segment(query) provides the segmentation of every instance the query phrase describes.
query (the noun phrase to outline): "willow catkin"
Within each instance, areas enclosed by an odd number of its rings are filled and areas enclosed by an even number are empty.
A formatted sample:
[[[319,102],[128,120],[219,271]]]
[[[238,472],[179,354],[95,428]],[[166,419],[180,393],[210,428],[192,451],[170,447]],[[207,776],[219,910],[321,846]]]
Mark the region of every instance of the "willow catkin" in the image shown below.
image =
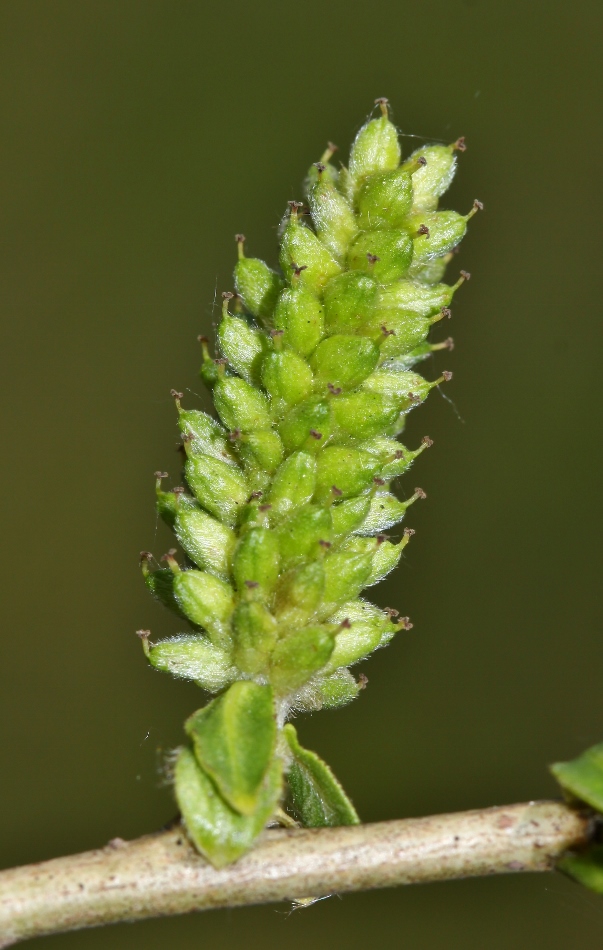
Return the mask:
[[[354,141],[347,168],[332,165],[333,145],[310,170],[306,181],[307,204],[291,201],[281,229],[278,271],[245,254],[245,238],[237,235],[236,294],[225,293],[218,338],[220,357],[213,360],[204,339],[201,376],[212,390],[217,418],[182,406],[180,394],[174,393],[185,457],[184,486],[165,491],[158,473],[156,506],[184,551],[181,564],[172,550],[159,570],[153,570],[149,553],[142,557],[146,585],[159,600],[191,623],[192,631],[154,644],[141,632],[147,658],[155,668],[192,681],[217,697],[193,714],[184,726],[190,743],[178,751],[173,769],[175,793],[187,830],[198,849],[217,867],[244,854],[269,820],[290,821],[280,804],[304,826],[358,823],[356,811],[332,773],[317,755],[301,747],[289,719],[293,713],[343,705],[355,698],[365,682],[348,669],[411,624],[394,610],[382,611],[360,596],[364,588],[378,582],[396,566],[413,531],[397,529],[410,505],[425,494],[418,488],[403,501],[391,489],[431,440],[409,449],[398,440],[408,413],[451,376],[447,372],[428,382],[413,367],[433,351],[452,346],[451,341],[428,343],[431,325],[450,315],[451,298],[467,274],[451,286],[442,282],[445,267],[479,204],[466,215],[437,210],[438,200],[451,183],[462,142],[420,148],[402,162],[398,133],[389,118],[386,100],[377,100],[381,114],[364,124]],[[396,540],[382,533],[394,528]]]

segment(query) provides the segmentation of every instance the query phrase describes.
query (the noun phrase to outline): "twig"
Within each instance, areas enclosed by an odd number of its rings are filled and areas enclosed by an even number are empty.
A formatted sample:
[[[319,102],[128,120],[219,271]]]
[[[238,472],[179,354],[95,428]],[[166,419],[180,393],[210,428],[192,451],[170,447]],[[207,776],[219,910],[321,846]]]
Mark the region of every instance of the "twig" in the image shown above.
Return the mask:
[[[240,861],[218,872],[193,850],[180,825],[130,842],[116,839],[102,849],[0,872],[0,947],[6,947],[27,938],[106,924],[207,909],[329,895],[333,893],[502,873],[550,871],[563,851],[584,844],[592,833],[591,818],[559,802],[543,801],[446,815],[330,829],[266,830],[257,846]]]

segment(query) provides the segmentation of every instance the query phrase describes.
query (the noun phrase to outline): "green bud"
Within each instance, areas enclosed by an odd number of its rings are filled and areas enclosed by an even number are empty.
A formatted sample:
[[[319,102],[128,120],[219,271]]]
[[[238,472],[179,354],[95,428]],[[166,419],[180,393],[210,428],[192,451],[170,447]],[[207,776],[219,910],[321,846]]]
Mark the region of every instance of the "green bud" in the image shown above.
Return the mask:
[[[262,791],[262,783],[272,760],[276,739],[276,726],[272,687],[248,681],[239,681],[232,684],[225,693],[192,715],[185,724],[186,732],[193,741],[195,756],[199,764],[215,783],[220,793],[230,807],[242,814],[251,815],[257,807]]]
[[[207,456],[187,459],[185,467],[186,479],[195,496],[201,505],[229,526],[235,525],[249,493],[249,486],[242,473],[227,463]]]
[[[224,579],[229,577],[231,559],[236,543],[236,535],[231,529],[200,509],[181,505],[177,512],[174,527],[177,539],[185,552],[198,567]]]
[[[331,403],[331,412],[336,425],[343,433],[347,433],[359,439],[365,439],[381,434],[389,429],[396,419],[399,413],[398,405],[390,398],[375,392],[356,392],[333,399]],[[372,377],[364,383],[365,387]]]
[[[325,584],[325,575],[321,561],[314,561],[292,569],[281,577],[276,591],[274,611],[279,623],[283,627],[294,627],[303,625],[312,617],[323,595]]]
[[[366,601],[356,600],[343,605],[331,618],[332,622],[343,624],[337,634],[333,653],[326,670],[334,670],[340,667],[346,667],[363,659],[376,649],[390,641],[400,628],[399,624],[393,622],[388,614]]]
[[[291,410],[280,424],[280,432],[283,443],[287,451],[302,449],[311,453],[316,453],[320,451],[330,435],[332,426],[330,409],[328,401],[318,396],[305,401]]]
[[[356,331],[372,314],[376,303],[378,286],[375,280],[367,274],[356,271],[350,271],[331,280],[325,289],[323,301],[326,327],[330,333]]]
[[[318,501],[325,501],[333,496],[333,486],[337,488],[337,497],[349,498],[360,494],[370,485],[380,465],[373,455],[358,449],[335,445],[326,447],[319,455],[317,461],[317,483],[315,496]]]
[[[358,533],[364,535],[373,535],[383,531],[398,523],[404,518],[407,508],[418,498],[425,497],[423,491],[419,490],[408,501],[400,501],[396,496],[389,492],[377,492],[371,500],[371,504],[366,519],[358,529]]]
[[[336,388],[351,389],[356,388],[375,368],[379,359],[379,348],[369,339],[351,335],[335,334],[322,341],[311,356],[310,363],[315,375],[315,385],[326,387],[329,383]]]
[[[400,372],[388,369],[380,369],[367,379],[363,385],[366,390],[390,399],[398,404],[400,411],[407,411],[425,400],[432,388],[450,377],[450,373],[444,375],[433,382],[429,382],[419,375],[411,372]]]
[[[233,659],[238,669],[245,673],[253,675],[265,672],[268,658],[276,643],[278,634],[278,624],[269,610],[262,604],[258,602],[240,602],[234,613],[232,621],[235,639]]]
[[[194,570],[187,570],[175,574],[173,585],[174,597],[183,613],[194,623],[208,631],[211,640],[219,646],[229,643],[229,623],[234,607],[234,594],[230,585],[211,574]]]
[[[380,461],[380,476],[387,481],[399,476],[408,470],[415,458],[432,445],[432,440],[425,436],[417,450],[410,450],[395,439],[383,437],[379,437],[361,444],[364,450],[376,456]]]
[[[148,649],[147,657],[152,666],[158,670],[170,673],[176,677],[195,681],[201,688],[214,693],[224,688],[236,676],[236,671],[232,666],[229,653],[218,647],[204,636],[185,634],[161,641]]]
[[[279,298],[275,311],[274,317],[275,327],[283,331],[283,342],[294,349],[302,356],[306,356],[312,352],[324,334],[324,319],[323,310],[316,296],[297,279],[293,286],[284,290]]]
[[[365,272],[381,283],[387,283],[398,280],[406,276],[413,258],[413,241],[406,230],[373,230],[363,232],[351,246],[348,257],[349,266],[353,269]]]
[[[288,277],[294,274],[298,275],[296,279],[304,286],[318,294],[329,280],[341,272],[341,268],[331,253],[313,232],[298,220],[296,212],[293,208],[284,231],[280,251],[280,262],[283,273]]]
[[[187,619],[185,614],[181,610],[174,596],[174,572],[169,568],[163,568],[153,571],[149,570],[148,563],[145,556],[141,554],[142,562],[142,568],[146,587],[159,602],[183,618]]]
[[[450,146],[435,145],[422,147],[413,152],[404,164],[404,168],[413,169],[412,178],[414,196],[413,205],[413,211],[431,211],[437,209],[439,197],[449,188],[456,170],[455,144]],[[424,164],[417,166],[418,160],[422,160]]]
[[[411,174],[402,168],[398,168],[393,171],[372,176],[362,186],[358,194],[357,203],[359,214],[359,227],[363,230],[371,230],[377,228],[400,227],[411,210],[413,203],[413,180]]]
[[[349,552],[346,547],[324,557],[325,583],[324,598],[317,615],[319,619],[327,620],[342,603],[355,598],[366,584],[371,572],[373,564],[373,550],[357,554]]]
[[[182,410],[178,401],[178,426],[186,445],[187,456],[193,456],[208,455],[218,459],[236,464],[227,433],[220,423],[210,417],[207,413],[197,410]]]
[[[214,401],[217,412],[225,426],[231,430],[240,430],[248,432],[258,429],[270,428],[271,424],[270,407],[266,397],[245,381],[234,376],[230,377],[224,376],[217,383],[214,388]]]
[[[465,278],[461,277],[457,283],[452,286],[440,283],[429,285],[417,280],[402,280],[383,288],[379,291],[378,300],[379,312],[388,311],[393,308],[398,308],[408,311],[412,311],[423,317],[427,317],[435,315],[445,308],[450,306],[455,292],[463,282]]]
[[[233,316],[226,312],[222,319],[218,331],[218,338],[221,352],[235,371],[249,383],[255,383],[259,381],[262,362],[269,348],[267,338],[261,331],[252,328],[245,319]]]
[[[348,536],[358,528],[364,521],[368,513],[370,506],[370,495],[366,494],[342,502],[331,507],[331,515],[332,519],[334,536],[338,540]]]
[[[329,676],[322,678],[317,686],[318,697],[321,708],[338,708],[347,704],[357,697],[361,687],[350,672],[346,669],[336,669],[338,670]],[[332,658],[327,665],[331,668]]]
[[[374,555],[371,573],[367,581],[367,587],[377,583],[387,576],[397,565],[401,557],[403,549],[406,545],[408,537],[406,537],[396,544],[386,541],[379,545]]]
[[[282,762],[279,758],[274,759],[263,782],[255,810],[250,816],[243,815],[233,809],[225,802],[212,781],[198,764],[192,752],[185,748],[179,752],[174,769],[174,783],[177,802],[189,835],[197,848],[215,868],[221,868],[234,861],[249,849],[275,811],[282,792]]]
[[[313,379],[312,371],[304,359],[291,350],[270,353],[264,360],[262,367],[262,382],[276,406],[278,411],[294,406],[309,396],[312,391]]]
[[[348,246],[358,230],[355,217],[351,207],[343,196],[338,192],[333,183],[327,175],[321,175],[319,179],[309,192],[309,202],[314,226],[318,237],[329,250],[335,259],[343,261],[347,252]]]
[[[423,342],[428,335],[432,324],[443,318],[444,312],[433,318],[427,318],[411,311],[401,310],[383,310],[358,332],[380,342],[380,358],[381,362],[392,359],[410,352]]]
[[[316,553],[320,542],[331,542],[333,533],[332,516],[329,509],[316,505],[306,505],[278,527],[278,535],[283,569],[287,569]]]
[[[283,280],[261,260],[254,258],[245,258],[243,249],[244,239],[242,235],[237,235],[239,250],[239,259],[235,268],[235,286],[242,299],[245,306],[253,316],[267,320],[271,317],[278,296],[283,286]]]
[[[273,590],[279,575],[280,557],[278,541],[276,534],[268,528],[256,527],[247,531],[240,540],[235,552],[233,562],[233,575],[237,589],[250,599],[266,599]]]
[[[280,466],[274,478],[268,501],[272,506],[272,514],[278,519],[290,514],[310,501],[314,493],[316,484],[316,462],[312,456],[304,452],[296,452],[289,456]]]
[[[334,635],[321,625],[302,628],[279,641],[272,655],[270,678],[277,694],[284,695],[300,688],[317,672],[328,663],[334,644]]]
[[[241,435],[236,441],[238,453],[254,480],[254,487],[263,487],[269,480],[268,476],[274,473],[282,461],[284,452],[282,442],[278,433],[270,429],[263,429]]]
[[[351,149],[349,165],[350,174],[357,182],[370,175],[395,170],[399,165],[401,154],[397,131],[395,127],[388,118],[386,100],[382,106],[382,115],[378,118],[370,120],[361,128],[356,137]]]
[[[413,260],[415,264],[427,262],[434,258],[438,258],[455,248],[465,235],[467,228],[467,217],[452,211],[441,211],[437,212],[419,212],[408,219],[407,227],[409,232],[413,237]]]
[[[433,258],[431,261],[412,263],[408,273],[409,278],[415,279],[426,284],[436,284],[442,281],[447,267],[454,253],[451,253],[439,258]]]

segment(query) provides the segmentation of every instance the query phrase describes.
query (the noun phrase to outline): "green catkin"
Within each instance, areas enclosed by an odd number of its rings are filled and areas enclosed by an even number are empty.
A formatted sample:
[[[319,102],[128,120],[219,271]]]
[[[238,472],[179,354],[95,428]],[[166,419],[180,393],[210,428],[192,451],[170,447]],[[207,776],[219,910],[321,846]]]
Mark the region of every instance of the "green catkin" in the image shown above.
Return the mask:
[[[398,499],[392,484],[431,443],[431,439],[410,450],[397,439],[407,415],[451,375],[446,372],[430,382],[412,368],[436,349],[452,348],[452,341],[429,342],[430,327],[449,315],[453,296],[468,274],[448,286],[443,273],[480,202],[466,215],[437,210],[439,199],[451,182],[463,143],[422,147],[402,162],[398,133],[389,118],[387,100],[376,100],[380,113],[361,128],[352,147],[348,168],[333,166],[334,145],[311,167],[306,180],[307,206],[291,201],[280,238],[280,273],[245,253],[244,236],[237,235],[236,294],[225,292],[215,360],[204,337],[201,376],[211,389],[217,418],[181,405],[182,394],[174,392],[184,455],[184,487],[163,490],[164,473],[157,473],[157,509],[185,552],[182,566],[170,550],[162,567],[152,570],[150,553],[141,555],[145,583],[155,598],[193,626],[192,631],[151,645],[148,631],[140,631],[147,659],[157,669],[194,682],[216,697],[190,717],[185,727],[190,743],[177,752],[173,772],[176,796],[187,831],[199,850],[218,868],[242,855],[284,802],[298,821],[307,826],[357,823],[357,813],[334,776],[316,754],[302,748],[288,719],[298,711],[337,707],[354,699],[366,683],[348,670],[412,624],[393,610],[382,611],[359,596],[394,568],[414,531],[400,526],[410,505],[426,495],[420,488]]]

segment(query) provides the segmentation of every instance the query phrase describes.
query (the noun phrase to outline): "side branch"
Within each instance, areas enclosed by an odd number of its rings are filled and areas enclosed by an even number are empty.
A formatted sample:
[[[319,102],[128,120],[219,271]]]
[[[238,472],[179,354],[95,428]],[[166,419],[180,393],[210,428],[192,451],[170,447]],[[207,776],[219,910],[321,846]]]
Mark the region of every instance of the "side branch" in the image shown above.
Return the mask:
[[[330,829],[266,830],[252,852],[225,869],[217,871],[194,851],[180,825],[130,842],[117,839],[102,849],[0,872],[0,947],[7,947],[27,938],[100,925],[207,909],[329,895],[333,893],[504,873],[551,871],[563,851],[586,844],[591,833],[591,818],[559,802],[543,801],[444,815]]]

